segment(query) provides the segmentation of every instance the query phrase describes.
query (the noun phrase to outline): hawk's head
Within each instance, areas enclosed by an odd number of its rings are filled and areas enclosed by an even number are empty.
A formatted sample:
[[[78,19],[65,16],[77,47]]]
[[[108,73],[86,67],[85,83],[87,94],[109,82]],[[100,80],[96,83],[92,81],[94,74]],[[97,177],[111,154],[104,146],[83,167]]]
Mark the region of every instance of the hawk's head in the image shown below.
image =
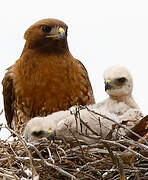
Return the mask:
[[[55,19],[50,19],[50,18],[48,19],[44,19],[37,22],[30,27],[29,28],[25,33],[24,37],[26,40],[27,48],[33,49],[37,49],[38,51],[49,52],[56,52],[56,53],[64,51],[68,48],[67,41],[67,29],[68,29],[67,25],[63,22],[59,20]]]
[[[38,142],[39,140],[40,139],[44,137],[48,137],[49,139],[54,140],[55,136],[55,134],[54,130],[51,130],[54,128],[49,128],[49,126],[50,122],[49,122],[48,118],[40,117],[36,117],[32,119],[26,124],[26,126],[24,132],[24,136],[27,141],[30,142]],[[56,123],[54,123],[55,125],[56,127]]]
[[[104,72],[105,89],[105,91],[111,96],[124,96],[128,95],[132,93],[133,86],[133,82],[132,77],[130,73],[125,67],[119,66],[115,66],[113,67],[112,67],[108,69]]]

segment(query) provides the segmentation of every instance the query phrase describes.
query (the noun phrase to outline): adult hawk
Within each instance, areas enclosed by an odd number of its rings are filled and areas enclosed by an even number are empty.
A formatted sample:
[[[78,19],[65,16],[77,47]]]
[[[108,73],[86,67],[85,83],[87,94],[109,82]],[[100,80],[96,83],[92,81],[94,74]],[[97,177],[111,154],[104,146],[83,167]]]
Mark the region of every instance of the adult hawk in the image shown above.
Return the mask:
[[[68,27],[65,23],[59,20],[55,19],[44,19],[37,22],[30,27],[25,33],[24,37],[26,41],[23,51],[19,59],[10,67],[6,73],[2,82],[3,88],[3,93],[5,114],[8,126],[20,132],[25,123],[30,119],[37,116],[46,116],[54,112],[67,109],[77,104],[86,105],[95,103],[92,88],[89,79],[87,71],[81,62],[73,57],[69,50],[67,40],[67,31]]]

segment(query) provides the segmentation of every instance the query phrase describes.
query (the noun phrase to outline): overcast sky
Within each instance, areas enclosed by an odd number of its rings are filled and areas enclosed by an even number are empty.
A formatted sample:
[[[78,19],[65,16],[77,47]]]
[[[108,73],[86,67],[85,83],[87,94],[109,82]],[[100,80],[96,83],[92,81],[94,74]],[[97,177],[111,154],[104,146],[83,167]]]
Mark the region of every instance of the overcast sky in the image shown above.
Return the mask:
[[[0,5],[0,59],[1,63],[0,70],[0,81],[2,80],[6,68],[13,64],[19,57],[22,51],[25,41],[23,37],[25,30],[31,25],[37,21],[44,18],[56,18],[65,22],[68,26],[68,41],[70,50],[73,56],[81,61],[85,66],[89,74],[90,79],[93,88],[96,102],[103,101],[107,96],[104,90],[104,81],[102,76],[104,71],[107,68],[114,65],[122,65],[127,67],[132,73],[134,81],[134,86],[133,95],[145,115],[148,114],[147,104],[148,84],[148,7],[148,0],[52,0],[54,1],[46,0],[3,0]],[[3,109],[3,101],[1,93],[0,96],[0,109]],[[0,134],[3,138],[7,136],[7,132],[3,131]],[[4,116],[0,116],[0,120],[4,119]],[[0,91],[3,89],[0,86]]]

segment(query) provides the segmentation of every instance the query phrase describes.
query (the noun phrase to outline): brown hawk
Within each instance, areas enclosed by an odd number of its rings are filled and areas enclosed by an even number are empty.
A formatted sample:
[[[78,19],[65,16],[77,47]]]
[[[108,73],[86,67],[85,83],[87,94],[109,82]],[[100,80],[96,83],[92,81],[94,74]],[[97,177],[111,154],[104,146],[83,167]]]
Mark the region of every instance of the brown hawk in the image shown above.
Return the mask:
[[[10,67],[6,73],[2,82],[3,88],[4,105],[5,113],[6,118],[8,126],[20,132],[23,128],[25,123],[30,119],[37,116],[46,116],[51,113],[66,109],[77,104],[86,105],[95,103],[92,88],[89,79],[87,71],[81,62],[73,57],[69,50],[67,40],[67,31],[68,27],[65,23],[59,20],[55,19],[44,19],[37,22],[30,27],[25,33],[24,37],[26,41],[23,51],[19,59]]]

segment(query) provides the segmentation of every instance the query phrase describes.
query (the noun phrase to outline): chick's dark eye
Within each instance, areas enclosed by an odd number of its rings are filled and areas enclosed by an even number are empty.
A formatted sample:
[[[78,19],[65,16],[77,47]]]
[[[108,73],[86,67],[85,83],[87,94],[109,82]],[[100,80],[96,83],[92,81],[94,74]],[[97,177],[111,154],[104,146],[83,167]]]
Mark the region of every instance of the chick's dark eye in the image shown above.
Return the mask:
[[[51,31],[51,27],[46,25],[42,25],[44,26],[41,26],[42,31],[45,33],[49,33]]]
[[[33,130],[32,135],[36,137],[41,136],[44,134],[44,131],[40,130],[42,131],[34,131]]]
[[[118,81],[120,84],[124,83],[126,80],[126,78],[122,77],[123,78],[119,78]]]

